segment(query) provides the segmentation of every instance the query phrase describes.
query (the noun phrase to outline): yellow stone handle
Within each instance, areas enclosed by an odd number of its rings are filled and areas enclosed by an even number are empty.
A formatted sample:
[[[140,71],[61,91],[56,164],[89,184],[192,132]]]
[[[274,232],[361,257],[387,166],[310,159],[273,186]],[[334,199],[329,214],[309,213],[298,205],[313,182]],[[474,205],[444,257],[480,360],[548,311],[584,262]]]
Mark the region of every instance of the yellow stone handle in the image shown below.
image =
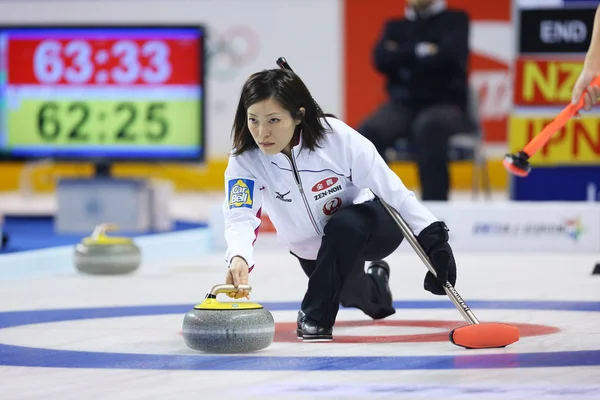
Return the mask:
[[[251,291],[251,286],[249,285],[240,285],[236,288],[234,285],[230,284],[219,284],[221,285],[216,285],[211,289],[210,294],[214,296],[221,293],[229,293],[234,292],[240,290],[244,290]]]
[[[106,232],[111,231],[116,231],[120,228],[117,224],[111,223],[102,223],[104,224],[97,225],[94,230],[91,236],[92,240],[97,240],[101,238],[106,236]]]

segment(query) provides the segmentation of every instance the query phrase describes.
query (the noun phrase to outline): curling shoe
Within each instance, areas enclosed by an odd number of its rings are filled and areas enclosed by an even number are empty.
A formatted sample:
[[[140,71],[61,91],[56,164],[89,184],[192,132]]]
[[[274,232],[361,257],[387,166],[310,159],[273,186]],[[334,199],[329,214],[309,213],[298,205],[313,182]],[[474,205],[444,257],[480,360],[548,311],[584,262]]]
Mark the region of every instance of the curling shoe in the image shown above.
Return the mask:
[[[317,322],[311,319],[305,315],[303,311],[299,311],[297,321],[297,338],[306,341],[316,342],[327,341],[332,341],[333,338],[332,333],[332,327],[325,327],[321,325]]]
[[[371,276],[375,283],[377,288],[376,295],[377,299],[378,309],[374,312],[369,313],[373,319],[382,319],[395,313],[395,309],[393,307],[393,299],[389,284],[390,268],[387,262],[382,260],[372,261],[367,269],[367,274]]]

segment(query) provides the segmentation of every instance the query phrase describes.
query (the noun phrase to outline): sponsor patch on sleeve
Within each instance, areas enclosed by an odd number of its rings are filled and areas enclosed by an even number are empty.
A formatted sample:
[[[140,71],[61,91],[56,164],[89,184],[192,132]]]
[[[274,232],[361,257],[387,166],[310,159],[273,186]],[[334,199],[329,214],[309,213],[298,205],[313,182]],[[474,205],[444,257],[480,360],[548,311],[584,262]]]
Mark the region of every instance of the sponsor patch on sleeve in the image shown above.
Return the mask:
[[[228,190],[229,208],[240,208],[244,207],[248,208],[252,208],[253,202],[253,197],[254,181],[247,179],[232,179],[228,181]]]

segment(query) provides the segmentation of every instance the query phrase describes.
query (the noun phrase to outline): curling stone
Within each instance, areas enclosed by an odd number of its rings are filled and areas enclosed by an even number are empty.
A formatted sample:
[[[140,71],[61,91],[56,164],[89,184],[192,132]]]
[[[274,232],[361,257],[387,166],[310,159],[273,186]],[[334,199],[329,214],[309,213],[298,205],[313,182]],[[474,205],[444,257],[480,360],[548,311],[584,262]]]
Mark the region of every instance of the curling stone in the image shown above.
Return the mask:
[[[83,239],[80,243],[76,245],[74,259],[76,269],[84,273],[96,275],[119,275],[131,273],[139,268],[141,261],[141,251],[131,238],[123,237],[110,237],[106,235],[107,231],[119,230],[115,224],[101,224],[96,227],[91,236]]]
[[[269,346],[273,341],[275,330],[274,320],[270,312],[259,304],[247,302],[219,302],[216,298],[219,293],[228,293],[238,290],[232,285],[215,285],[205,298],[203,302],[197,305],[185,315],[183,322],[183,336],[186,344],[190,349],[211,353],[246,353],[261,350]],[[251,290],[250,286],[240,285],[240,289]]]

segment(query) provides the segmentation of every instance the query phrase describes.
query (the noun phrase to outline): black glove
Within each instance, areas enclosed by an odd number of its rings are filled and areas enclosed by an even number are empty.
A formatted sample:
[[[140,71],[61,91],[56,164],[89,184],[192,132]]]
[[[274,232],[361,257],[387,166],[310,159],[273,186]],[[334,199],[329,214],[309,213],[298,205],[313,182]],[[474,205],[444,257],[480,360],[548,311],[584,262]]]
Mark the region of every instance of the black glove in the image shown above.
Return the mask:
[[[431,272],[427,272],[424,282],[424,289],[436,295],[446,295],[443,287],[447,280],[454,286],[456,282],[456,265],[452,250],[448,242],[448,229],[444,222],[438,221],[428,226],[418,235],[417,239],[425,252],[428,256],[437,274],[437,279]]]

